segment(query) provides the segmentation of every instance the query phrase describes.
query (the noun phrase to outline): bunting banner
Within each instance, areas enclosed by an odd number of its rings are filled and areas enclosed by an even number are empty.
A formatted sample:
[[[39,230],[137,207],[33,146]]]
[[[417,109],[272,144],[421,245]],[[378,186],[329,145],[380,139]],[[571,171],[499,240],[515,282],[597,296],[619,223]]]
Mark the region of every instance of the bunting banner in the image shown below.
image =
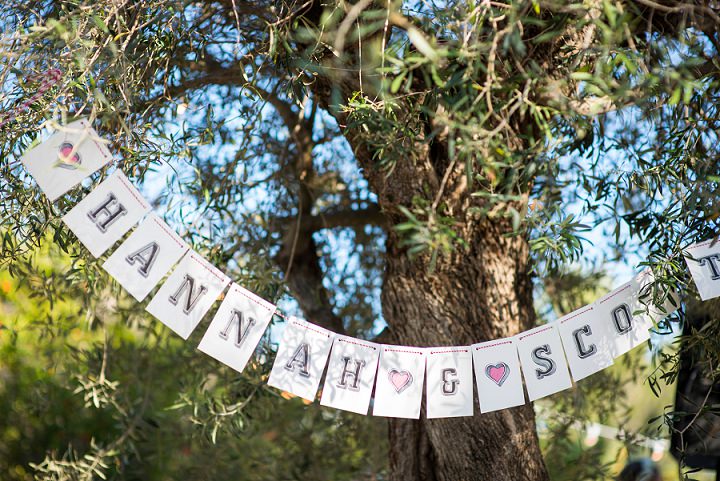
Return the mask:
[[[283,331],[268,380],[268,385],[313,402],[321,384],[320,405],[365,415],[417,419],[421,416],[424,393],[427,419],[473,416],[476,391],[481,414],[514,407],[569,389],[572,384],[613,365],[615,359],[649,340],[651,330],[658,322],[677,311],[681,300],[672,292],[661,301],[653,299],[654,274],[648,268],[595,302],[548,324],[508,337],[465,346],[427,347],[383,345],[338,334],[296,317],[288,318]],[[222,301],[198,345],[199,350],[237,371],[243,372],[268,330],[277,307],[236,283],[186,244],[159,216],[149,212],[150,205],[119,169],[114,171],[61,218],[94,258],[102,256],[125,236],[125,240],[104,260],[103,267],[135,300],[142,301],[160,284],[145,310],[186,340],[221,297]],[[85,120],[77,120],[22,156],[22,163],[52,202],[112,160],[104,142]],[[720,242],[706,241],[689,246],[683,254],[702,300],[720,296]]]

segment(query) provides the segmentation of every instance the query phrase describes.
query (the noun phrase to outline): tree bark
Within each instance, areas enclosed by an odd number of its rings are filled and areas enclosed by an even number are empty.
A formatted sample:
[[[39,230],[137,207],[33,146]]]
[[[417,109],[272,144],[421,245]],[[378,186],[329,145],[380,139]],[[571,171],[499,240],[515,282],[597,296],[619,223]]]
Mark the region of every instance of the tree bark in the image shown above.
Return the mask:
[[[386,273],[382,293],[383,313],[396,343],[423,346],[467,345],[476,342],[512,335],[531,326],[534,318],[530,278],[528,272],[528,248],[524,239],[503,237],[503,226],[488,222],[470,225],[465,237],[469,242],[468,251],[458,250],[439,264],[437,269],[432,275],[422,263],[411,261],[399,246],[397,237],[391,233],[387,241]],[[391,480],[405,480],[450,481],[491,479],[497,481],[544,480],[548,478],[539,447],[532,406],[528,405],[481,415],[476,404],[474,417],[465,418],[406,420],[390,419]]]

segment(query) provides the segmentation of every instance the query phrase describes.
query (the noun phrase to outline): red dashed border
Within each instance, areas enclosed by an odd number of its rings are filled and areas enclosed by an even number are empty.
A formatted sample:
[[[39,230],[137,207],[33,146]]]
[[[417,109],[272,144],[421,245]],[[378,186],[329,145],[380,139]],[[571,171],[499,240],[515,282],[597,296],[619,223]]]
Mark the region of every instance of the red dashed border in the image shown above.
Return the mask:
[[[377,348],[373,346],[353,341],[346,339],[344,339],[340,338],[342,339],[337,339],[339,343],[340,342],[344,342],[355,345],[375,350],[377,350]]]
[[[406,353],[422,355],[423,353],[424,352],[418,351],[414,351],[398,349],[388,348],[384,348],[383,350],[387,352],[393,352]]]
[[[206,261],[204,259],[200,259],[196,258],[192,253],[188,255],[190,258],[199,264],[219,280],[222,282],[229,282],[229,278],[223,274],[220,274],[225,277],[222,277],[215,272],[215,269],[212,269],[206,265]]]
[[[162,221],[155,217],[152,217],[153,221],[167,234],[182,248],[189,248],[184,242],[179,241],[177,234],[168,228]]]
[[[135,188],[129,182],[121,171],[117,171],[118,173],[116,177],[130,193],[143,208],[149,209],[150,207],[141,196],[140,197]]]
[[[97,132],[89,125],[85,119],[80,121],[81,125],[87,129],[91,129],[95,135],[90,135],[91,139],[103,156],[103,157],[107,159],[112,157],[107,146],[99,142],[96,137],[98,137]]]
[[[300,323],[296,321],[291,321],[291,323],[295,325],[317,333],[322,335],[326,335],[329,339],[331,336],[331,334],[318,330],[306,325]]]
[[[697,244],[686,247],[685,250],[690,250],[710,245],[715,244],[716,247],[720,248],[720,238],[716,239],[714,239],[702,242],[702,243]]]
[[[242,290],[241,286],[238,285],[234,287],[233,286],[232,290],[243,296],[267,310],[275,313],[277,306],[270,307],[251,296],[247,294]],[[284,317],[280,313],[276,313],[282,317]]]
[[[588,309],[586,309],[572,316],[566,318],[560,321],[562,322],[559,323],[563,324],[566,322],[594,309],[593,306],[589,306]]]
[[[549,325],[532,333],[531,333],[524,336],[518,336],[518,339],[522,340],[522,339],[544,332],[548,330],[553,329],[553,326]]]
[[[601,304],[616,296],[620,294],[631,287],[631,285],[627,285],[618,291],[610,295],[604,299],[600,301],[598,301],[598,304]]]
[[[475,350],[479,350],[483,349],[497,346],[501,345],[512,344],[513,342],[514,341],[507,340],[505,341],[496,342],[491,344],[476,347]]]
[[[430,351],[430,354],[439,354],[450,353],[465,352],[469,352],[469,350],[467,349],[456,349],[452,350],[434,351]]]

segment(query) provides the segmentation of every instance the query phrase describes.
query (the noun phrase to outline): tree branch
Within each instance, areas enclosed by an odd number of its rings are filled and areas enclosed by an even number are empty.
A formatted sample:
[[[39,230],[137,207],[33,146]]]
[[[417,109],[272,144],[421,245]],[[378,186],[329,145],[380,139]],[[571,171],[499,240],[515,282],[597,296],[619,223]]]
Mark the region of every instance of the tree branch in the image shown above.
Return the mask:
[[[301,231],[312,233],[324,229],[329,229],[341,227],[348,227],[357,228],[371,225],[384,226],[387,220],[380,208],[377,204],[373,204],[365,208],[325,212],[316,215],[308,216],[302,219],[300,226]],[[297,219],[297,217],[279,217],[270,220],[270,224],[277,230],[281,229],[285,226],[291,226]]]

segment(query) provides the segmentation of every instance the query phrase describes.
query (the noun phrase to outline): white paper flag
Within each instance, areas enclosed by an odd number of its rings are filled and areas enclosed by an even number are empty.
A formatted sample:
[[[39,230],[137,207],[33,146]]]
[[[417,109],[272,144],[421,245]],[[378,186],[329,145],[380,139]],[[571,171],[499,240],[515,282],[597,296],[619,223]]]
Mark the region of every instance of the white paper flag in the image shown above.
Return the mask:
[[[238,371],[242,372],[256,348],[268,326],[276,309],[274,305],[236,284],[232,284],[227,294],[199,345],[198,349]]]
[[[379,365],[375,389],[373,415],[389,417],[418,419],[420,415],[425,369],[426,352],[423,348],[383,345]]]
[[[268,385],[291,393],[304,399],[311,401],[315,399],[323,371],[325,367],[332,344],[334,333],[321,327],[291,316],[285,328],[268,381]]]
[[[188,249],[187,244],[175,233],[156,215],[151,213],[145,219],[129,237],[120,245],[106,261],[102,267],[111,275],[138,301],[142,301],[169,271]]]
[[[441,418],[467,416],[473,416],[473,379],[472,354],[469,346],[467,347],[448,347],[428,348],[427,353],[427,378],[426,382],[427,418]]]
[[[380,352],[380,345],[344,336],[336,336],[333,344],[321,398],[321,405],[366,415],[367,414],[376,374]]]
[[[571,387],[572,383],[558,330],[555,324],[548,324],[525,332],[516,336],[519,356],[530,402]]]
[[[645,304],[651,301],[651,296],[647,295],[649,291],[649,284],[653,282],[652,272],[647,270],[595,302],[595,307],[598,312],[598,316],[609,328],[612,333],[613,343],[613,356],[616,358],[648,340],[650,336],[649,330],[653,327],[654,323],[676,310],[668,300],[665,304],[666,313],[661,313],[659,308],[653,306],[649,307]]]
[[[689,269],[697,288],[699,294],[702,300],[707,300],[720,296],[720,240],[716,241],[707,241],[695,244],[687,248],[685,258]]]
[[[94,257],[99,257],[137,223],[150,208],[147,202],[121,171],[117,170],[91,192],[64,216],[63,220]]]
[[[482,414],[525,404],[525,398],[517,349],[514,338],[507,338],[475,344],[471,346],[480,407]]]
[[[189,251],[183,258],[147,306],[146,310],[155,317],[184,339],[188,338],[192,332],[231,280],[227,276],[194,251]]]
[[[48,198],[53,201],[110,161],[112,157],[107,147],[85,119],[81,119],[65,126],[60,130],[51,135],[46,141],[27,152],[21,158],[22,162]]]
[[[608,367],[613,364],[613,335],[608,324],[603,322],[594,306],[590,305],[582,308],[559,319],[557,323],[569,366],[573,379],[577,381]]]

